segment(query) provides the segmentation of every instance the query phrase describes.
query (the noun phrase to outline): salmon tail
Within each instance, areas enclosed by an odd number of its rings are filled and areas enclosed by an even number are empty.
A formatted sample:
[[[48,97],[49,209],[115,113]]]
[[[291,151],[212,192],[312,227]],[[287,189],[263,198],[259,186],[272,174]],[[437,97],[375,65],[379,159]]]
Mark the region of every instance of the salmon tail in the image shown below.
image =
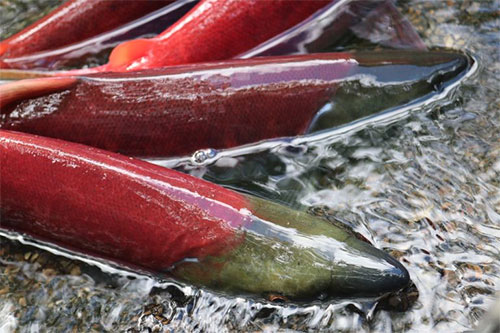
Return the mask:
[[[12,103],[23,99],[37,97],[49,93],[51,93],[70,88],[74,84],[76,83],[78,79],[74,77],[41,77],[43,78],[28,79],[11,82],[6,84],[0,85],[0,110]]]
[[[365,39],[373,43],[396,49],[407,49],[426,50],[426,46],[412,25],[399,11],[394,4],[392,0],[384,0],[381,4],[372,11],[358,24],[350,28],[357,37]]]

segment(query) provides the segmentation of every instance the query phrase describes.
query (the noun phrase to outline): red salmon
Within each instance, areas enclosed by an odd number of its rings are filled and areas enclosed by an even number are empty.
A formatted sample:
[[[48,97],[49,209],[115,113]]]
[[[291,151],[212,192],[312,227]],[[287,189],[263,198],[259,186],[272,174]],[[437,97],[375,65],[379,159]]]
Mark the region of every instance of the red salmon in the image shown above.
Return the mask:
[[[29,54],[40,51],[55,48],[82,40],[114,28],[173,2],[175,0],[142,0],[138,1],[122,0],[69,0],[45,17],[0,43],[0,60],[7,58]]]

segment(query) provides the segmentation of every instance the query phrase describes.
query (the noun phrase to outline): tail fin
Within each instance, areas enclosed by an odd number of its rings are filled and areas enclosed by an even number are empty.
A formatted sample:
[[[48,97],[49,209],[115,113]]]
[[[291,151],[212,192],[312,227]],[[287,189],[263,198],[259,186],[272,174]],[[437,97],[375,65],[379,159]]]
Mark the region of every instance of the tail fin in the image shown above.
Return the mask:
[[[6,84],[0,85],[0,110],[6,106],[16,101],[19,101],[23,99],[37,97],[45,94],[67,89],[77,82],[77,78],[73,77],[41,77],[43,78],[28,79],[11,82]]]
[[[369,13],[361,22],[350,29],[359,37],[367,40],[375,44],[380,44],[387,47],[398,49],[409,49],[426,50],[426,46],[412,25],[398,10],[392,1],[386,0]]]

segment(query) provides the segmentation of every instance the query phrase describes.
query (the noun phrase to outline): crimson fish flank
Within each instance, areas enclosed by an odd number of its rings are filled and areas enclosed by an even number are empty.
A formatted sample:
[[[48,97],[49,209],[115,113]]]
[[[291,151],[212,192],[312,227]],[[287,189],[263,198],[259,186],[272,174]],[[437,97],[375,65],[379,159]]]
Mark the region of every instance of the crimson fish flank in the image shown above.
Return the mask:
[[[140,17],[152,11],[172,3],[175,0],[136,1],[122,0],[69,0],[41,19],[0,43],[0,60],[23,55],[67,45],[90,37],[113,28]],[[7,65],[0,61],[0,68]]]
[[[57,86],[52,93],[33,99],[28,99],[17,104],[12,102],[16,93],[19,100],[31,97],[27,84],[42,89],[44,81],[53,85],[59,77],[17,81],[0,87],[0,101],[3,105],[0,128],[9,129],[68,140],[130,155],[143,156],[171,156],[190,153],[200,148],[227,148],[268,138],[295,135],[304,133],[315,114],[335,92],[336,82],[356,66],[356,61],[346,54],[289,57],[249,60],[237,60],[167,68],[127,74],[102,74],[77,78],[65,87]]]
[[[308,131],[326,129],[404,104],[440,90],[443,86],[464,74],[469,65],[469,59],[460,53],[446,52],[402,51],[392,52],[373,52],[339,53],[259,58],[187,65],[129,73],[103,73],[82,77],[44,78],[18,81],[0,86],[0,128],[63,139],[130,155],[145,157],[160,157],[190,154],[198,149],[207,148],[223,149],[272,138],[302,135]],[[360,106],[366,99],[369,103],[358,108],[351,107],[353,100]]]
[[[126,42],[116,47],[111,53],[108,64],[98,67],[67,72],[63,75],[84,74],[96,72],[115,71],[122,72],[176,65],[228,59],[252,48],[302,21],[321,8],[335,0],[296,1],[282,0],[265,1],[257,0],[203,0],[175,24],[153,39],[138,39]]]
[[[403,266],[387,254],[358,239],[352,234],[325,220],[253,197],[243,195],[185,174],[120,155],[74,143],[21,133],[0,130],[0,208],[1,228],[25,233],[76,251],[105,258],[162,275],[166,274],[193,284],[234,293],[250,293],[254,295],[276,293],[299,300],[311,300],[320,296],[359,295],[378,295],[405,287],[409,282],[409,275]],[[283,252],[286,258],[276,259]]]

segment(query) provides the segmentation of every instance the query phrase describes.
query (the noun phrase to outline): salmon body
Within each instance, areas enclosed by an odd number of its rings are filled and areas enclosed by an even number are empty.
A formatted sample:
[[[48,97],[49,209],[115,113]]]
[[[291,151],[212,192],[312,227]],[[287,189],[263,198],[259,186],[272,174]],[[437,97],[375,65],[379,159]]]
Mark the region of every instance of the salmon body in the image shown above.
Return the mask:
[[[409,22],[402,16],[394,5],[392,0],[340,0],[332,2],[292,28],[237,56],[244,59],[259,56],[267,56],[303,54],[332,51],[336,47],[341,46],[350,35],[367,40],[375,44],[397,49],[417,49],[422,50],[426,49],[425,45]]]
[[[318,296],[359,295],[378,295],[405,287],[409,282],[408,272],[393,258],[325,220],[253,197],[243,195],[182,173],[116,154],[73,143],[21,133],[0,130],[0,210],[1,228],[25,233],[76,251],[107,258],[121,264],[133,265],[159,274],[166,273],[184,281],[228,292],[257,294],[276,293],[296,299],[313,299]]]
[[[237,60],[173,67],[130,73],[105,73],[82,77],[44,78],[18,81],[0,86],[0,128],[30,133],[77,142],[129,155],[145,157],[159,157],[189,154],[200,148],[227,148],[271,138],[302,135],[310,129],[319,130],[337,125],[414,100],[437,90],[448,82],[465,73],[469,65],[468,58],[459,53],[401,52],[339,53]],[[358,109],[348,108],[340,113],[334,108],[352,102],[352,98],[369,101],[369,105]],[[361,91],[359,83],[374,81]],[[352,96],[353,91],[362,95]],[[359,87],[353,90],[352,84]]]
[[[283,0],[271,1],[203,0],[174,25],[169,26],[197,2],[192,0],[183,0],[166,7],[159,11],[117,29],[75,44],[28,55],[3,59],[4,67],[19,69],[54,69],[109,47],[124,39],[136,38],[146,30],[156,33],[159,25],[170,27],[153,39],[135,39],[117,46],[111,54],[108,64],[96,67],[52,73],[59,75],[84,75],[109,71],[120,72],[131,71],[233,58],[248,58],[263,55],[283,55],[328,52],[349,40],[350,35],[365,38],[377,44],[398,48],[426,49],[410,23],[404,19],[393,5],[391,0],[311,0],[293,1]],[[1,72],[0,77],[8,77],[9,73]]]
[[[244,198],[236,193],[212,184],[169,169],[153,166],[148,163],[61,141],[11,132],[1,131],[0,141],[1,153],[1,213],[2,227],[13,226],[18,230],[78,247],[89,245],[98,254],[108,254],[151,269],[161,270],[186,257],[200,257],[217,252],[238,240],[229,223],[239,227],[245,223],[244,218],[227,220],[247,205]],[[213,208],[211,202],[218,202]]]
[[[12,69],[34,69],[55,70],[64,66],[81,66],[90,55],[98,56],[104,52],[110,51],[119,44],[125,41],[137,38],[159,34],[174,23],[195,6],[198,0],[177,0],[149,14],[115,28],[83,40],[78,41],[74,43],[32,53],[24,55],[20,55],[1,58],[3,62],[3,66]],[[126,5],[130,5],[129,1]]]
[[[315,114],[334,93],[336,82],[356,67],[356,61],[348,54],[331,54],[322,56],[280,57],[266,59],[238,60],[166,68],[128,74],[100,74],[93,76],[74,78],[46,78],[17,81],[0,87],[1,104],[6,105],[8,99],[13,100],[16,93],[8,94],[9,88],[25,86],[30,83],[42,85],[51,83],[57,84],[56,92],[48,94],[42,91],[35,94],[43,96],[2,108],[1,128],[60,138],[126,154],[146,157],[157,156],[172,156],[189,153],[205,147],[222,148],[231,147],[268,138],[294,135],[304,133]],[[20,110],[30,109],[30,105],[35,107],[27,113]],[[31,89],[34,94],[37,89],[26,88],[27,95]],[[57,86],[58,81],[63,83],[63,88]]]
[[[180,20],[155,38],[151,39],[142,39],[125,42],[114,49],[110,56],[108,64],[102,67],[100,71],[125,71],[217,60],[228,59],[252,48],[302,21],[312,14],[333,0],[314,0],[300,1],[278,0],[271,1],[251,0],[203,0]]]
[[[138,1],[122,0],[69,0],[40,20],[0,43],[0,60],[55,48],[82,40],[114,28],[173,2],[175,0],[142,0]]]

